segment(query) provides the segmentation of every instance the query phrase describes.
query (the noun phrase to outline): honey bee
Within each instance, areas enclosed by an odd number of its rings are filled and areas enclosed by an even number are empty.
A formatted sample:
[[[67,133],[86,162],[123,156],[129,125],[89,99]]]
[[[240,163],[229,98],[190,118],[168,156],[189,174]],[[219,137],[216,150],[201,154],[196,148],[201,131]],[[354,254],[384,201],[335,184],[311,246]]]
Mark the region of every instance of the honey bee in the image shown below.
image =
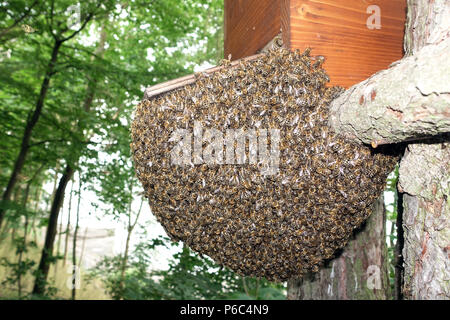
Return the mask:
[[[131,130],[132,142],[130,146],[135,164],[136,173],[144,188],[154,215],[173,241],[183,241],[198,253],[210,256],[214,261],[244,275],[260,277],[280,281],[320,268],[322,259],[330,258],[337,249],[345,245],[354,228],[363,222],[371,212],[365,209],[381,192],[387,175],[399,157],[372,153],[368,147],[353,144],[328,129],[328,104],[342,92],[342,88],[325,88],[328,77],[322,68],[323,60],[319,57],[311,58],[309,49],[302,53],[280,49],[270,51],[257,60],[242,62],[232,68],[230,60],[224,60],[222,69],[211,74],[196,74],[195,82],[182,88],[164,93],[143,101],[137,106]],[[281,129],[279,172],[275,175],[261,176],[260,169],[263,163],[239,165],[211,165],[199,164],[184,166],[171,165],[169,139],[172,132],[179,128],[193,131],[194,121],[199,121],[205,126],[219,130],[236,129]],[[208,144],[202,142],[202,149]]]

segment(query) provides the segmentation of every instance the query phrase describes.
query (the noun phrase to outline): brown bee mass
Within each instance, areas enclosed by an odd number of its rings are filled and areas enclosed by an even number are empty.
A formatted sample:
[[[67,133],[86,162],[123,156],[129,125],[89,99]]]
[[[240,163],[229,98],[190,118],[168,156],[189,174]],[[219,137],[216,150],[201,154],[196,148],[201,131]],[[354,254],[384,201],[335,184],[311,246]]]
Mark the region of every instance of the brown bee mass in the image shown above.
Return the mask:
[[[144,101],[137,106],[132,127],[132,149],[137,175],[145,189],[152,211],[172,239],[183,241],[194,250],[205,255],[241,274],[281,281],[298,276],[308,271],[317,271],[322,261],[331,258],[336,250],[345,246],[353,231],[370,215],[372,205],[384,188],[386,178],[398,160],[397,156],[378,152],[369,147],[355,144],[333,133],[328,126],[329,104],[343,89],[325,87],[329,79],[321,66],[309,57],[309,53],[278,49],[268,52],[256,60],[244,62],[233,68],[229,65],[209,75],[200,74],[194,83]],[[184,166],[171,164],[170,152],[174,144],[170,139],[173,131],[179,128],[193,130],[195,120],[206,128],[214,128],[223,132],[227,129],[280,129],[280,152],[278,173],[271,175],[262,175],[258,163],[235,164],[195,164]]]

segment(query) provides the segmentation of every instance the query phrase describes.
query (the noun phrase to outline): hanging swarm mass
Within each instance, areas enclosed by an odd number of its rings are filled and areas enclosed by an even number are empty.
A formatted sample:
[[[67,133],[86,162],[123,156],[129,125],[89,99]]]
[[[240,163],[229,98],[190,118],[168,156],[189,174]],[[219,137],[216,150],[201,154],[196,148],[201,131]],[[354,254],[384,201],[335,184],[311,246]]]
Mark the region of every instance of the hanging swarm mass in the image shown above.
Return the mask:
[[[142,102],[137,107],[132,128],[132,149],[137,175],[143,185],[153,213],[172,239],[183,241],[194,250],[210,257],[240,274],[280,281],[299,276],[308,271],[317,271],[322,261],[331,258],[336,250],[345,246],[353,231],[370,215],[373,204],[384,188],[386,179],[398,160],[397,156],[352,143],[333,133],[328,126],[329,102],[341,93],[341,89],[324,87],[329,80],[319,61],[311,59],[308,52],[303,53],[277,49],[267,53],[257,60],[242,62],[235,67],[225,64],[223,69],[209,75],[199,75],[194,83]],[[229,129],[256,133],[259,142],[267,138],[269,152],[277,142],[279,150],[276,174],[262,171],[265,162],[257,156],[265,153],[249,139],[245,139],[246,163],[225,161],[228,151],[225,144],[214,151],[216,162],[195,159],[195,150],[201,149],[200,157],[211,151],[211,144],[217,143],[206,132],[208,128],[225,135]],[[187,140],[180,150],[183,161],[175,162],[171,159],[177,143],[173,133],[182,128]],[[279,132],[279,140],[269,132]],[[203,134],[199,144],[194,137]],[[237,140],[231,145],[237,148]]]

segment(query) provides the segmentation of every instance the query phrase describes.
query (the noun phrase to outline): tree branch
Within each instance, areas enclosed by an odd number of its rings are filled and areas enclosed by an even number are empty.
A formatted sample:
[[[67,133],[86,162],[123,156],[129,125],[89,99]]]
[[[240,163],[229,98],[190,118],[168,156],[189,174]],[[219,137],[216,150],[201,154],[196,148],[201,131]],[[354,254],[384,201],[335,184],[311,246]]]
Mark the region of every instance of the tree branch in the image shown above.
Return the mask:
[[[6,35],[9,31],[15,27],[26,18],[30,15],[32,9],[37,3],[38,5],[39,0],[35,0],[21,16],[12,23],[12,25],[0,31],[0,38],[1,38]]]
[[[425,46],[415,54],[393,63],[389,69],[381,71],[364,81],[352,87],[331,103],[330,108],[330,125],[337,132],[363,143],[371,143],[375,148],[377,145],[418,139],[438,135],[450,131],[450,38],[435,44]]]

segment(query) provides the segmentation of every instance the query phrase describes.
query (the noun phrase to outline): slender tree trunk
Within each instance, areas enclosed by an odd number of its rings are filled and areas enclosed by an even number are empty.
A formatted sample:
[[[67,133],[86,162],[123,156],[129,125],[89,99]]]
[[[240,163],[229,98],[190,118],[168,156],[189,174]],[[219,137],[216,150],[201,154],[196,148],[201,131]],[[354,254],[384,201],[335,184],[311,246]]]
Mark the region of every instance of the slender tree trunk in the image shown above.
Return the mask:
[[[68,250],[68,245],[70,232],[71,224],[71,213],[72,203],[73,189],[74,183],[72,179],[72,184],[70,194],[68,208],[68,215],[66,228],[65,233],[65,238],[64,253],[63,264],[65,267],[66,263]]]
[[[50,85],[50,81],[54,73],[55,67],[62,42],[60,41],[55,41],[53,47],[51,56],[41,87],[38,99],[35,107],[32,113],[29,114],[23,136],[19,153],[15,161],[13,169],[6,188],[2,196],[2,202],[7,202],[10,200],[11,194],[17,182],[18,177],[22,170],[29,150],[32,132],[41,115],[47,93]],[[5,214],[5,210],[0,208],[0,227],[1,227]]]
[[[22,243],[22,247],[19,251],[18,259],[18,263],[19,267],[21,266],[24,252],[26,247],[29,220],[28,213],[25,212],[24,235]],[[25,211],[27,206],[26,205],[28,200],[30,187],[32,182],[31,179],[27,184],[24,194],[22,204],[24,212]],[[22,296],[22,275],[20,271],[18,274],[17,282],[18,288],[18,296],[20,300]]]
[[[121,279],[120,286],[123,293],[124,288],[125,278],[125,274],[128,262],[129,246],[130,241],[131,237],[131,233],[129,228],[128,227],[124,254],[123,255],[121,271]]]
[[[64,199],[62,202],[60,212],[61,210],[62,214],[60,217],[60,221],[58,229],[57,227],[58,238],[56,242],[56,256],[59,256],[60,254],[61,241],[62,235],[63,221],[63,217]],[[56,278],[57,273],[58,269],[58,263],[56,262],[54,266],[54,277]]]
[[[40,187],[38,188],[36,188],[35,201],[34,211],[33,214],[31,228],[33,232],[34,240],[35,243],[39,242],[38,241],[37,236],[36,221],[38,213],[39,208],[39,204],[42,191],[42,188]]]
[[[141,200],[140,206],[135,218],[134,222],[131,221],[132,210],[131,208],[132,200],[130,200],[128,216],[127,235],[124,253],[123,255],[121,271],[121,279],[120,286],[123,293],[125,281],[125,275],[127,267],[128,262],[129,250],[130,242],[132,233],[138,221],[140,214],[142,210],[143,201],[143,197]],[[132,192],[132,186],[130,192],[131,194]]]
[[[46,209],[44,210],[49,211],[50,209],[50,207],[53,200],[55,196],[56,190],[58,183],[58,175],[60,167],[60,164],[58,160],[56,163],[54,176],[53,179],[53,186],[51,195],[49,201],[47,202]]]
[[[79,227],[80,206],[81,198],[81,176],[79,173],[79,183],[78,198],[76,214],[76,220],[73,237],[72,250],[72,277],[73,281],[72,286],[72,291],[71,296],[72,300],[75,300],[76,296],[76,278],[78,275],[76,274],[77,258],[76,251],[77,243],[77,239]]]
[[[47,228],[45,241],[41,256],[40,262],[37,271],[37,273],[33,290],[33,294],[42,295],[45,290],[45,286],[50,264],[48,259],[52,258],[54,241],[56,236],[57,226],[59,212],[63,202],[65,189],[74,172],[71,166],[66,166],[66,167],[60,180],[53,202],[50,213],[48,226]]]
[[[450,144],[447,139],[431,141],[435,143],[417,143],[409,145],[400,165],[399,174],[399,188],[403,195],[403,213],[402,222],[404,235],[403,252],[404,267],[403,298],[408,299],[450,299],[450,234],[449,230],[450,212],[450,189],[449,185],[450,177]],[[442,43],[450,38],[449,26],[450,16],[450,2],[444,0],[428,1],[408,0],[408,12],[405,33],[405,52],[409,55],[415,55],[421,48]],[[449,109],[447,103],[447,120]]]
[[[336,258],[330,261],[315,274],[311,273],[306,275],[300,279],[288,281],[288,299],[295,300],[314,300],[318,299],[327,300],[380,299],[391,299],[389,280],[385,227],[385,217],[383,196],[375,203],[373,212],[361,230],[357,231],[354,237]]]
[[[81,269],[81,268],[85,251],[86,244],[88,231],[88,229],[90,228],[86,227],[83,236],[83,240],[80,255],[78,263],[78,267],[80,271]]]
[[[248,287],[247,285],[245,276],[240,277],[242,278],[242,282],[244,291],[247,296],[250,296],[250,291],[249,293]]]

